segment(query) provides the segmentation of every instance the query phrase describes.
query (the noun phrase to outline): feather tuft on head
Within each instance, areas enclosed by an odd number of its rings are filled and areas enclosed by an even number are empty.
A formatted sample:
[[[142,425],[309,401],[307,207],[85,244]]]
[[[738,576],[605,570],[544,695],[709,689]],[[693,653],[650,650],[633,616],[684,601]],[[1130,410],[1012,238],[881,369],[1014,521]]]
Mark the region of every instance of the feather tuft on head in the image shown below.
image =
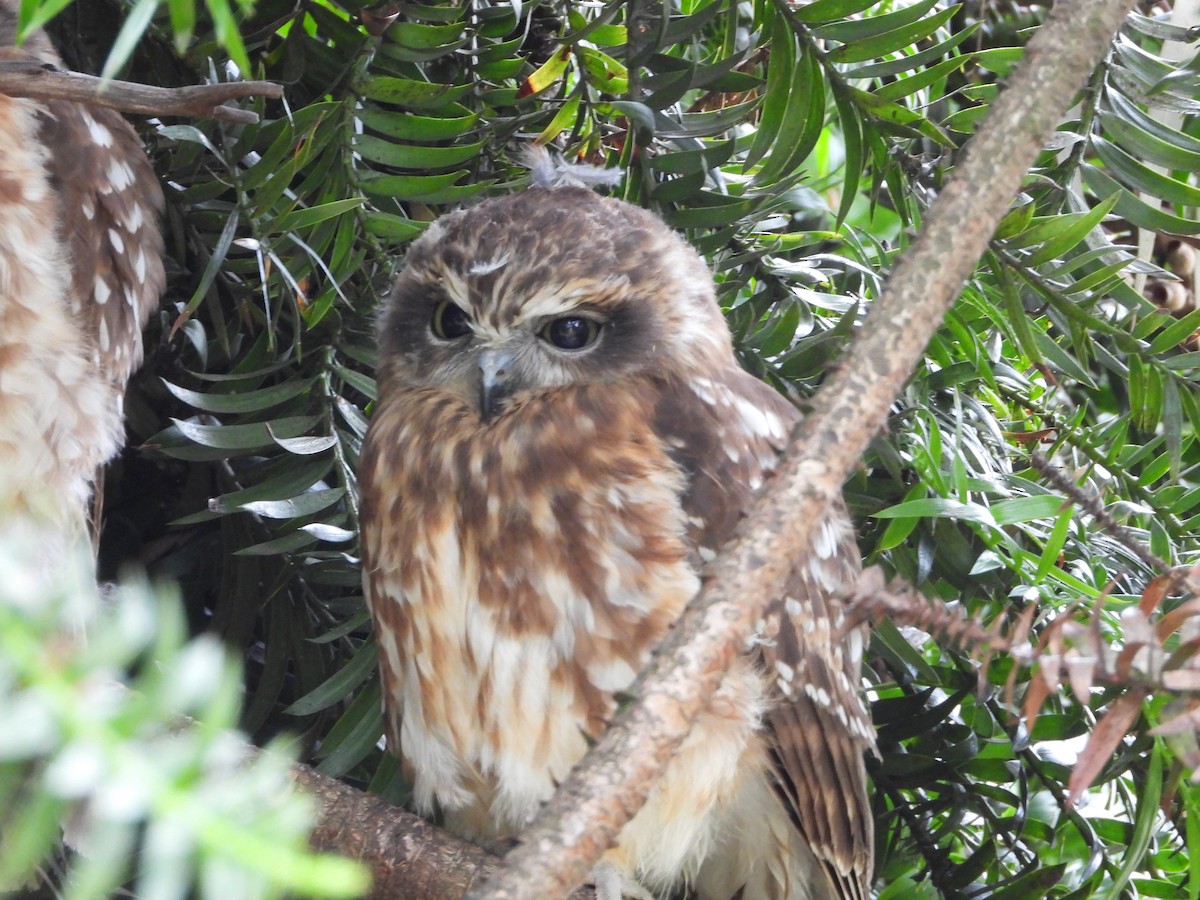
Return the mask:
[[[620,168],[606,168],[580,163],[571,163],[552,153],[543,145],[533,144],[522,149],[520,155],[522,163],[530,169],[532,186],[543,188],[574,186],[592,189],[601,186],[613,186],[619,183],[624,174]]]

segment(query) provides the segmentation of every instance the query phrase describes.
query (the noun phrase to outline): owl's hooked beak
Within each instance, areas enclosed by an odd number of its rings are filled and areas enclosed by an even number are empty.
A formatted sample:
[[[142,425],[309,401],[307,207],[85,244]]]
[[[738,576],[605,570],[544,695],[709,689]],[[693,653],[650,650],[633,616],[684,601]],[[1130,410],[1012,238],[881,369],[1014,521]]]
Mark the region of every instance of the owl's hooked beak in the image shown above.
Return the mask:
[[[481,351],[478,363],[481,374],[479,404],[480,414],[485,422],[490,422],[501,412],[506,402],[513,392],[513,357],[511,353],[495,348],[488,348]]]

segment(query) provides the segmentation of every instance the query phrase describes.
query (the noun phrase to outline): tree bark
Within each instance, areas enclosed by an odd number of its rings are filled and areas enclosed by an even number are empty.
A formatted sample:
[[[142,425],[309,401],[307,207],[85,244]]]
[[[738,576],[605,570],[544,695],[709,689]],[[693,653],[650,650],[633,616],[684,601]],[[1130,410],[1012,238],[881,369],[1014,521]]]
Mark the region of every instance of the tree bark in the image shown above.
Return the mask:
[[[295,764],[292,771],[297,787],[316,798],[319,810],[318,822],[309,840],[314,848],[361,861],[371,869],[374,883],[369,897],[379,900],[401,897],[426,898],[430,900],[455,900],[495,872],[499,859],[483,849],[441,829],[377,796],[357,789],[303,764]],[[573,900],[593,900],[594,892],[581,890],[572,895]]]
[[[815,399],[814,411],[799,428],[777,478],[717,562],[701,592],[632,691],[637,698],[573,772],[506,860],[500,873],[467,895],[475,900],[509,898],[537,900],[566,896],[582,879],[644,801],[650,787],[719,684],[731,660],[744,646],[768,598],[779,595],[792,558],[809,543],[812,530],[875,434],[884,426],[888,409],[978,261],[1034,159],[1071,104],[1079,87],[1102,60],[1130,5],[1129,0],[1067,0],[1057,3],[1029,43],[1024,59],[926,217],[919,235],[900,261],[841,364]]]

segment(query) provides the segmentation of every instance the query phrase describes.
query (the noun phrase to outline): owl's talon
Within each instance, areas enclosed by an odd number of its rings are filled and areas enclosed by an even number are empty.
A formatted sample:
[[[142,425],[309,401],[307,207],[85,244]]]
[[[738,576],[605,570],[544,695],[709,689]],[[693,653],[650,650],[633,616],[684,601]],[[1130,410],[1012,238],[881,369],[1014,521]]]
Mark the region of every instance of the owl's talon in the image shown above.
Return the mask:
[[[601,862],[592,869],[591,878],[597,900],[658,900],[649,892],[626,872],[611,863]]]

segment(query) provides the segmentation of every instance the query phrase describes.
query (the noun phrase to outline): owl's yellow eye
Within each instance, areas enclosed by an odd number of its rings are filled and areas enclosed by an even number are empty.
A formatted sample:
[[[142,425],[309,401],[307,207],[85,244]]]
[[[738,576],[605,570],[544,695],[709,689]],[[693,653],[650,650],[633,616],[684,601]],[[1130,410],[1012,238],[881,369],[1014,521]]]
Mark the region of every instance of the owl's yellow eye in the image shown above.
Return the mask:
[[[449,300],[444,300],[435,309],[431,323],[431,327],[434,335],[443,340],[454,340],[470,334],[473,330],[470,316],[461,307]]]
[[[569,316],[552,320],[546,324],[538,335],[558,349],[571,351],[584,349],[594,343],[599,335],[600,327],[598,323],[591,319],[579,316]]]

